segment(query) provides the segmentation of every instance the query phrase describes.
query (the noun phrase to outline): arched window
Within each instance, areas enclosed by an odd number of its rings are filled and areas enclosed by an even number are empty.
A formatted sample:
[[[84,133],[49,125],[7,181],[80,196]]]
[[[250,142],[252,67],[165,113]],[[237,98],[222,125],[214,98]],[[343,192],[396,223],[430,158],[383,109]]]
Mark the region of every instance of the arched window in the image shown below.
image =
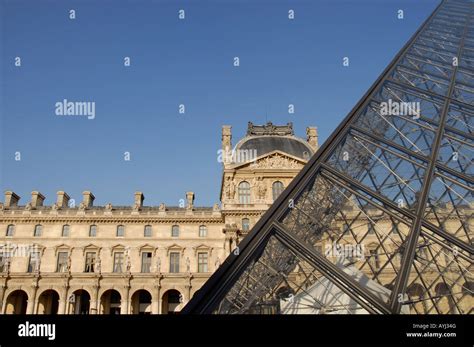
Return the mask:
[[[6,236],[13,236],[14,234],[14,226],[15,225],[11,224],[7,226]]]
[[[466,281],[463,285],[462,289],[462,293],[466,294],[464,295],[469,295],[474,296],[474,282],[470,281]]]
[[[63,225],[62,232],[61,236],[64,237],[68,237],[70,234],[70,226],[68,225]]]
[[[242,204],[249,204],[250,202],[250,185],[248,182],[244,181],[240,183],[238,187],[239,203]]]
[[[283,191],[284,190],[284,186],[282,182],[278,181],[277,181],[273,183],[272,188],[273,201],[275,201]]]
[[[410,298],[419,298],[424,296],[424,290],[422,285],[418,283],[412,283],[407,289],[407,293]]]
[[[435,294],[438,296],[447,296],[451,294],[449,287],[444,283],[441,283],[441,282],[437,284],[435,288]]]
[[[171,236],[174,237],[179,237],[179,226],[177,225],[173,225],[172,228]]]
[[[205,225],[201,225],[199,228],[199,237],[207,237],[207,227]]]
[[[247,218],[243,218],[242,221],[242,231],[249,231],[250,227],[249,219]]]
[[[90,226],[89,235],[91,237],[96,237],[97,233],[97,227],[96,225],[92,225]]]
[[[42,234],[42,225],[39,225],[39,224],[35,226],[34,232],[34,236],[37,237],[41,236]]]
[[[124,235],[124,227],[123,225],[119,225],[118,227],[117,225],[117,229],[116,236],[119,237],[123,237]]]
[[[144,237],[151,237],[152,235],[152,229],[151,225],[146,225],[144,229]]]

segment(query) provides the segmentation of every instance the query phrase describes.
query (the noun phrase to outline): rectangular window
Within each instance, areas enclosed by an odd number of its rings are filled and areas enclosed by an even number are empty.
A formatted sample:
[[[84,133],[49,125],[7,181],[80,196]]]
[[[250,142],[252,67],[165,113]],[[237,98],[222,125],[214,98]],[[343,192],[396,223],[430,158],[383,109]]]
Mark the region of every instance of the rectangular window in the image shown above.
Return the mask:
[[[34,231],[34,236],[37,237],[41,236],[42,232],[42,226],[40,225],[36,225]]]
[[[171,252],[170,255],[170,273],[179,273],[179,267],[180,253],[178,252]]]
[[[203,225],[199,227],[199,237],[207,237],[207,227]]]
[[[148,226],[145,226],[144,231],[144,237],[151,237],[152,235],[152,227],[150,225],[146,225]]]
[[[32,252],[30,255],[28,267],[28,272],[30,273],[35,272],[38,270],[39,272],[39,267],[38,269],[39,263],[40,253],[38,252]]]
[[[90,226],[89,235],[91,237],[96,237],[97,233],[97,227],[96,225],[92,225]]]
[[[123,237],[124,235],[124,227],[123,225],[119,225],[117,228],[117,231],[116,236],[119,237]]]
[[[152,254],[151,252],[143,252],[142,255],[142,263],[141,272],[144,273],[150,273],[151,268]]]
[[[57,272],[67,272],[68,258],[68,252],[60,252],[58,253],[57,268]]]
[[[179,237],[179,226],[175,225],[173,226],[172,227],[172,231],[171,236],[174,237]]]
[[[94,269],[95,265],[96,257],[96,253],[94,252],[87,252],[86,255],[85,269],[84,272],[93,272],[96,270]]]
[[[14,234],[14,225],[8,225],[7,229],[6,236],[13,236]]]
[[[64,225],[62,231],[62,237],[68,237],[70,233],[70,226],[68,225]]]
[[[124,253],[122,252],[117,252],[115,253],[114,254],[114,265],[113,272],[118,273],[122,273],[123,271]]]
[[[208,272],[208,253],[206,252],[201,252],[203,253],[198,253],[198,272]]]

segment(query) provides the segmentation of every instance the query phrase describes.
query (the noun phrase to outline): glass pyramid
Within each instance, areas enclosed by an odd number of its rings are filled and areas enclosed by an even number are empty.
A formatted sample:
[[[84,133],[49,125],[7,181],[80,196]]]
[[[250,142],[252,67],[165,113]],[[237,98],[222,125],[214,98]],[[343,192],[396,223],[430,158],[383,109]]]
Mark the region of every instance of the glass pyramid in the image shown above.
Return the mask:
[[[217,271],[185,307],[183,313],[258,314],[431,313],[469,314],[474,312],[473,220],[474,82],[474,0],[444,0],[398,54],[366,94],[301,172]]]

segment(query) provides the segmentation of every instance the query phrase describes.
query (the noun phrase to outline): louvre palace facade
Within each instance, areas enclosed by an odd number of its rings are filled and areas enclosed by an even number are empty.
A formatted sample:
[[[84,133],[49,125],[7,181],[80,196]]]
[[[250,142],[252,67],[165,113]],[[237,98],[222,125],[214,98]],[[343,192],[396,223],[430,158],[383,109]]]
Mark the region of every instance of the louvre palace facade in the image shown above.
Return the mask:
[[[186,192],[183,206],[146,206],[144,192],[135,192],[132,206],[94,205],[94,194],[84,190],[82,201],[77,203],[70,198],[66,191],[58,191],[54,205],[44,205],[45,196],[35,190],[24,204],[15,191],[6,191],[4,201],[0,206],[0,313],[8,314],[162,314],[179,312],[194,294],[237,246],[250,229],[307,162],[318,148],[317,128],[307,127],[306,140],[295,136],[292,124],[277,126],[270,123],[260,126],[249,123],[246,136],[233,145],[231,127],[223,125],[221,159],[223,169],[219,204],[209,207],[196,207],[194,192]]]

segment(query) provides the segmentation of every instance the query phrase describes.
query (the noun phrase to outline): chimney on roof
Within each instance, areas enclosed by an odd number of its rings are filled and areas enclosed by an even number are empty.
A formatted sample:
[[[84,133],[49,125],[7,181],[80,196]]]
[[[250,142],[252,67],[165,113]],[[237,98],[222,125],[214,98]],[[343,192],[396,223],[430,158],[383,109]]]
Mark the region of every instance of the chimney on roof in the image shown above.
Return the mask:
[[[95,198],[95,196],[89,191],[85,191],[82,193],[83,197],[83,202],[86,208],[89,208],[93,206],[93,202]]]
[[[70,198],[68,194],[66,192],[62,191],[58,191],[57,194],[57,201],[56,203],[58,208],[67,208],[69,203]]]
[[[137,191],[136,193],[135,191],[134,198],[135,208],[141,208],[143,206],[143,202],[145,198],[143,193],[139,191]]]
[[[4,207],[7,208],[15,206],[18,206],[18,203],[20,199],[20,196],[19,196],[12,191],[6,191],[5,194]]]
[[[318,147],[318,135],[317,128],[315,127],[307,127],[306,129],[307,141],[310,146],[313,150],[315,152],[317,151]]]
[[[194,199],[195,197],[194,192],[187,192],[186,194],[187,204],[186,208],[189,210],[192,210],[194,206]]]
[[[224,152],[225,154],[225,151],[230,151],[232,148],[232,133],[231,131],[232,127],[227,125],[223,125],[225,126],[222,126],[222,149]]]
[[[43,201],[44,203],[45,198],[40,192],[36,191],[32,191],[31,194],[31,207],[34,208],[41,206],[43,206]]]

